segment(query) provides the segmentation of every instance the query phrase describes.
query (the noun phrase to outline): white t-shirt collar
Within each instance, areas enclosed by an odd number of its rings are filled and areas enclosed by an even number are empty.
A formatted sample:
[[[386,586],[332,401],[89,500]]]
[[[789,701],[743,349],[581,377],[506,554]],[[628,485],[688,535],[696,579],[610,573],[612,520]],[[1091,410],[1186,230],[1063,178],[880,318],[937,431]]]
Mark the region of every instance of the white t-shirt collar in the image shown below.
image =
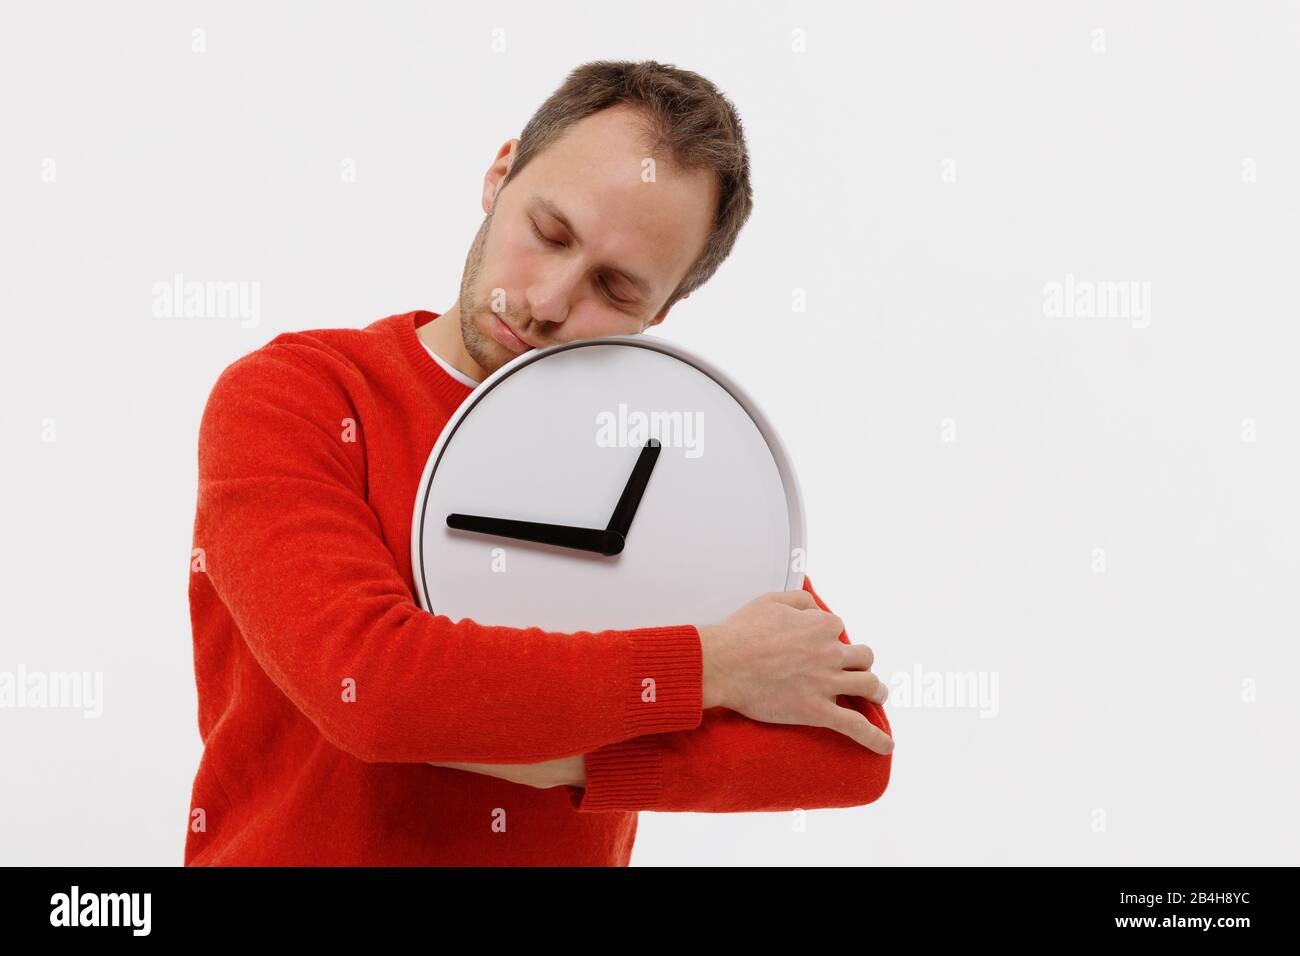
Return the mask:
[[[479,383],[452,366],[435,353],[427,344],[420,340],[425,349],[434,360],[452,377],[458,381],[472,388],[478,387]]]

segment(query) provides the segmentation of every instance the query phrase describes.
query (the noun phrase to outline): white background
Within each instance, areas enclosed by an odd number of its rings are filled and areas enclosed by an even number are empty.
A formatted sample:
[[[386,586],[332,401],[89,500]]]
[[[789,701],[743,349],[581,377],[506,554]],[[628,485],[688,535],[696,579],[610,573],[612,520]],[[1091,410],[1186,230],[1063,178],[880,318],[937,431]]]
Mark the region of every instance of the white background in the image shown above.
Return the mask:
[[[634,863],[1049,864],[1274,864],[1297,863],[1297,537],[1300,208],[1300,10],[1295,3],[494,3],[487,7],[399,3],[7,3],[0,24],[0,437],[4,438],[1,669],[103,671],[104,717],[59,710],[0,710],[0,863],[179,865],[200,750],[187,597],[199,413],[220,370],[283,331],[367,324],[391,313],[451,306],[476,227],[483,171],[570,69],[591,59],[656,59],[703,73],[737,103],[751,146],[756,209],[729,262],[657,330],[715,361],[759,400],[789,445],[807,501],[811,579],[885,677],[922,673],[997,675],[997,716],[968,707],[887,704],[897,743],[889,791],[869,807],[811,812],[801,833],[787,814],[642,815]],[[190,280],[260,282],[261,320],[154,318],[152,287],[180,273]],[[1151,321],[1045,316],[1044,285],[1064,278],[1150,282]],[[207,52],[191,51],[193,29],[206,30]]]

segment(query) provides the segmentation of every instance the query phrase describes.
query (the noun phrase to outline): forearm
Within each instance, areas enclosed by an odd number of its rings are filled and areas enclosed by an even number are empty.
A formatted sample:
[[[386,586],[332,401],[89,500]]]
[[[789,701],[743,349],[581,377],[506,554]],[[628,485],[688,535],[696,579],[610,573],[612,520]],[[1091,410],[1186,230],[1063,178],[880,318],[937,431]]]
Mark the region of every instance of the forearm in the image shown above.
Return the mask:
[[[893,755],[874,752],[843,733],[824,727],[758,722],[722,707],[706,708],[699,728],[646,736],[603,747],[586,755],[587,785],[571,796],[574,809],[586,812],[642,810],[673,812],[748,812],[859,806],[877,801],[888,787]],[[892,730],[882,705],[861,697],[840,695],[835,703],[861,713],[870,724],[892,737]],[[826,609],[808,580],[805,585],[820,607]],[[847,633],[840,633],[840,642],[849,643]]]
[[[558,786],[586,787],[585,755],[578,755],[537,763],[515,764],[464,763],[459,762],[443,763],[432,763],[431,766],[467,771],[540,788],[550,788]]]

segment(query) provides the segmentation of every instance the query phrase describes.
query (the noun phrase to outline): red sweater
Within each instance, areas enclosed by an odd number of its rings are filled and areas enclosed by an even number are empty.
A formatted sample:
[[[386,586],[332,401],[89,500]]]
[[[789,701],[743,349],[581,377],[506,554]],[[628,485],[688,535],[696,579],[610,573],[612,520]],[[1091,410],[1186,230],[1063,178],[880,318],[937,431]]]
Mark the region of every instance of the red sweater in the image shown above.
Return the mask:
[[[472,389],[447,374],[422,347],[415,329],[436,314],[419,311],[380,319],[367,327],[285,333],[225,368],[209,394],[198,434],[199,481],[189,590],[202,754],[192,792],[184,865],[628,865],[640,810],[726,812],[857,806],[874,801],[885,791],[892,761],[829,729],[755,722],[724,708],[701,709],[701,644],[694,625],[565,634],[454,621],[419,608],[410,563],[411,512],[423,466],[443,426]],[[587,785],[537,789],[428,762],[530,763],[585,753]],[[887,732],[884,710],[860,698],[840,697]],[[655,676],[657,701],[642,703],[642,678]]]

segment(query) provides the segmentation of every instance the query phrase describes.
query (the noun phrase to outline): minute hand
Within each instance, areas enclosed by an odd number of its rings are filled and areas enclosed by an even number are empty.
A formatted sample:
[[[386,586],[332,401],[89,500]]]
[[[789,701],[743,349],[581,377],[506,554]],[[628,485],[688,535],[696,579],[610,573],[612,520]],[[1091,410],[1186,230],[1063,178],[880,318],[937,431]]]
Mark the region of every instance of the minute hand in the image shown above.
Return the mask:
[[[624,543],[623,536],[608,530],[600,530],[511,519],[452,513],[447,516],[446,523],[450,528],[586,551],[608,556],[616,555],[622,551]]]
[[[607,527],[607,532],[614,533],[624,540],[627,536],[661,449],[660,442],[652,437],[643,448],[640,454]]]

